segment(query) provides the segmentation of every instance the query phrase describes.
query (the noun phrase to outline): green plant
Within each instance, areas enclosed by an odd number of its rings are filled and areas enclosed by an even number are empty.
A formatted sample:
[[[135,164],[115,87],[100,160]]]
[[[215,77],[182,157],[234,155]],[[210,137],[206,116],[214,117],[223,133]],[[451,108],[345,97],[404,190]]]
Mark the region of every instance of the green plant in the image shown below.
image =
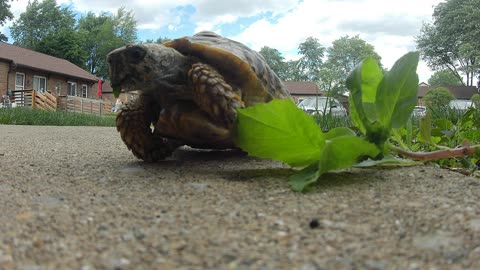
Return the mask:
[[[443,108],[448,105],[451,100],[455,99],[455,96],[446,88],[442,87],[439,87],[432,89],[427,92],[424,97],[425,102],[429,107],[434,108]]]
[[[390,71],[384,74],[374,59],[368,57],[352,71],[347,79],[347,86],[350,91],[350,112],[353,124],[361,135],[357,136],[352,129],[345,127],[334,128],[325,133],[321,131],[313,118],[299,109],[289,100],[278,100],[239,110],[235,135],[235,144],[253,156],[278,160],[302,169],[290,177],[289,182],[292,188],[297,191],[302,191],[317,181],[322,174],[331,170],[347,168],[370,158],[368,163],[362,162],[363,167],[386,163],[403,164],[402,160],[393,158],[392,152],[420,160],[436,159],[475,153],[476,147],[465,145],[460,149],[445,148],[429,153],[411,151],[414,147],[413,129],[411,114],[417,102],[418,78],[416,71],[419,55],[416,51],[399,58]],[[439,148],[431,124],[427,119],[420,122],[420,137],[414,139],[422,141],[424,145]],[[459,137],[467,136],[468,128],[462,128]],[[466,118],[466,122],[472,122],[471,118]]]
[[[34,110],[30,108],[20,107],[15,108],[0,108],[0,124],[30,125],[41,125],[64,126],[115,126],[115,116],[111,115],[106,115],[100,116],[87,114],[59,111],[55,112],[42,110]]]

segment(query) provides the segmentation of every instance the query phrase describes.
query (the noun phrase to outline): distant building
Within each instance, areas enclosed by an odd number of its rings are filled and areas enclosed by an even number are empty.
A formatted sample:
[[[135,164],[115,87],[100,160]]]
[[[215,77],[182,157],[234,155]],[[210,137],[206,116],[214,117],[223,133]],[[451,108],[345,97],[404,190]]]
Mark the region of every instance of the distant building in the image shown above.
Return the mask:
[[[418,97],[418,104],[421,105],[425,105],[423,99],[427,92],[433,89],[441,87],[447,89],[454,95],[456,99],[465,100],[470,100],[473,95],[479,93],[478,88],[474,86],[458,86],[454,85],[436,86],[431,86],[423,82],[419,84]]]
[[[75,96],[89,98],[97,98],[98,84],[99,78],[66,60],[16,46],[6,43],[0,42],[0,98],[7,95],[16,90],[22,90],[33,89],[43,93],[48,92],[55,96]]]
[[[315,82],[295,81],[285,81],[283,82],[293,99],[295,103],[297,103],[304,99],[308,97],[317,96],[317,95],[321,96],[325,95],[325,92],[320,90]]]

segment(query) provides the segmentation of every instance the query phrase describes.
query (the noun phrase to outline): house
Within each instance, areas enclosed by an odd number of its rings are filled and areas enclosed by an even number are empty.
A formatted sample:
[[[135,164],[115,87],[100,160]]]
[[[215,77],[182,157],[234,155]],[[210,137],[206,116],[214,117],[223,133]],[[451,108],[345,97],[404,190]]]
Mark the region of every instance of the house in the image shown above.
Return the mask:
[[[33,89],[43,93],[48,92],[55,96],[75,96],[89,98],[98,98],[97,94],[98,78],[88,72],[66,60],[44,54],[16,46],[6,43],[0,42],[0,99],[5,96],[10,95],[16,90],[22,90]]]
[[[296,103],[298,103],[305,98],[320,95],[320,96],[325,95],[325,92],[320,90],[315,82],[297,81],[284,81],[283,83],[292,97],[293,101]]]
[[[425,105],[423,99],[426,94],[429,90],[441,87],[446,88],[454,95],[456,99],[468,100],[472,99],[471,98],[474,94],[478,94],[479,92],[478,88],[474,86],[458,86],[454,85],[438,86],[430,86],[423,82],[419,84],[418,95],[418,105]]]

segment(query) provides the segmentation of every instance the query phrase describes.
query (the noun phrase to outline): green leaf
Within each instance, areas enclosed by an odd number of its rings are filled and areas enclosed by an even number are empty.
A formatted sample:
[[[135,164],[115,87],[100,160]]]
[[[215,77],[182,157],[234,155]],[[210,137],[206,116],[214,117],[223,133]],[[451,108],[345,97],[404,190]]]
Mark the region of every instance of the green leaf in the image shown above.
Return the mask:
[[[430,112],[427,112],[426,116],[421,119],[419,124],[420,128],[420,138],[421,142],[427,145],[434,146],[435,144],[432,137],[432,127],[431,116]]]
[[[367,130],[367,125],[369,124],[363,124],[368,121],[367,120],[366,114],[363,109],[361,98],[361,92],[359,91],[354,91],[350,88],[349,87],[350,91],[349,101],[350,109],[350,115],[351,119],[354,124],[362,133],[362,134],[366,134]]]
[[[322,173],[332,170],[347,168],[360,161],[361,158],[366,157],[374,158],[381,152],[376,145],[367,141],[363,138],[354,136],[343,136],[341,137],[333,138],[327,142],[320,159],[319,170]]]
[[[293,175],[289,177],[289,183],[292,189],[299,192],[304,191],[306,187],[316,182],[320,176],[321,175],[320,171],[318,167],[318,162],[316,162],[306,167]]]
[[[121,92],[121,87],[117,86],[119,87],[113,87],[112,91],[115,98],[118,98]]]
[[[383,74],[377,62],[372,57],[367,58],[350,73],[346,81],[347,88],[350,90],[350,107],[351,117],[356,126],[365,134],[371,122],[377,120],[377,116],[375,104],[376,94],[377,88],[381,81],[383,76]]]
[[[237,124],[234,136],[234,141],[236,145],[253,156],[264,158],[268,158],[281,161],[293,166],[305,166],[319,160],[323,148],[325,144],[325,139],[323,134],[313,118],[301,110],[290,100],[275,100],[268,103],[260,104],[243,109],[238,110]]]
[[[343,136],[356,136],[355,132],[349,128],[345,127],[339,127],[332,129],[326,133],[325,134],[325,139],[328,140],[338,137]]]
[[[419,52],[410,52],[403,56],[394,64],[392,68],[383,78],[377,91],[376,102],[377,112],[383,125],[387,128],[391,127],[396,128],[402,127],[406,122],[410,116],[417,102],[418,82],[418,76],[416,72],[419,59]]]
[[[319,163],[314,163],[298,173],[290,177],[289,183],[294,191],[302,191],[310,185],[316,182],[323,173],[333,170],[342,169],[350,167],[366,157],[370,157],[372,158],[378,155],[380,151],[375,145],[362,138],[354,136],[339,136],[327,141],[325,147],[322,152]]]

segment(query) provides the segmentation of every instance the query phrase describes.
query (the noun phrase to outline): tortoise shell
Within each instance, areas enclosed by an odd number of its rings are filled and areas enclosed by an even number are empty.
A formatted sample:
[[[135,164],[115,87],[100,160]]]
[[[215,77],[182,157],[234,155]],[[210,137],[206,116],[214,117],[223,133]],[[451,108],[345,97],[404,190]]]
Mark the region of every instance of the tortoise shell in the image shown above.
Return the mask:
[[[169,47],[173,48],[182,54],[188,57],[195,57],[201,62],[207,63],[215,68],[224,76],[226,81],[242,89],[242,100],[247,107],[259,102],[267,102],[273,99],[280,99],[291,98],[283,84],[274,72],[270,68],[264,59],[259,53],[240,43],[218,35],[212,32],[205,31],[196,34],[191,37],[185,37],[164,43],[163,45]]]

